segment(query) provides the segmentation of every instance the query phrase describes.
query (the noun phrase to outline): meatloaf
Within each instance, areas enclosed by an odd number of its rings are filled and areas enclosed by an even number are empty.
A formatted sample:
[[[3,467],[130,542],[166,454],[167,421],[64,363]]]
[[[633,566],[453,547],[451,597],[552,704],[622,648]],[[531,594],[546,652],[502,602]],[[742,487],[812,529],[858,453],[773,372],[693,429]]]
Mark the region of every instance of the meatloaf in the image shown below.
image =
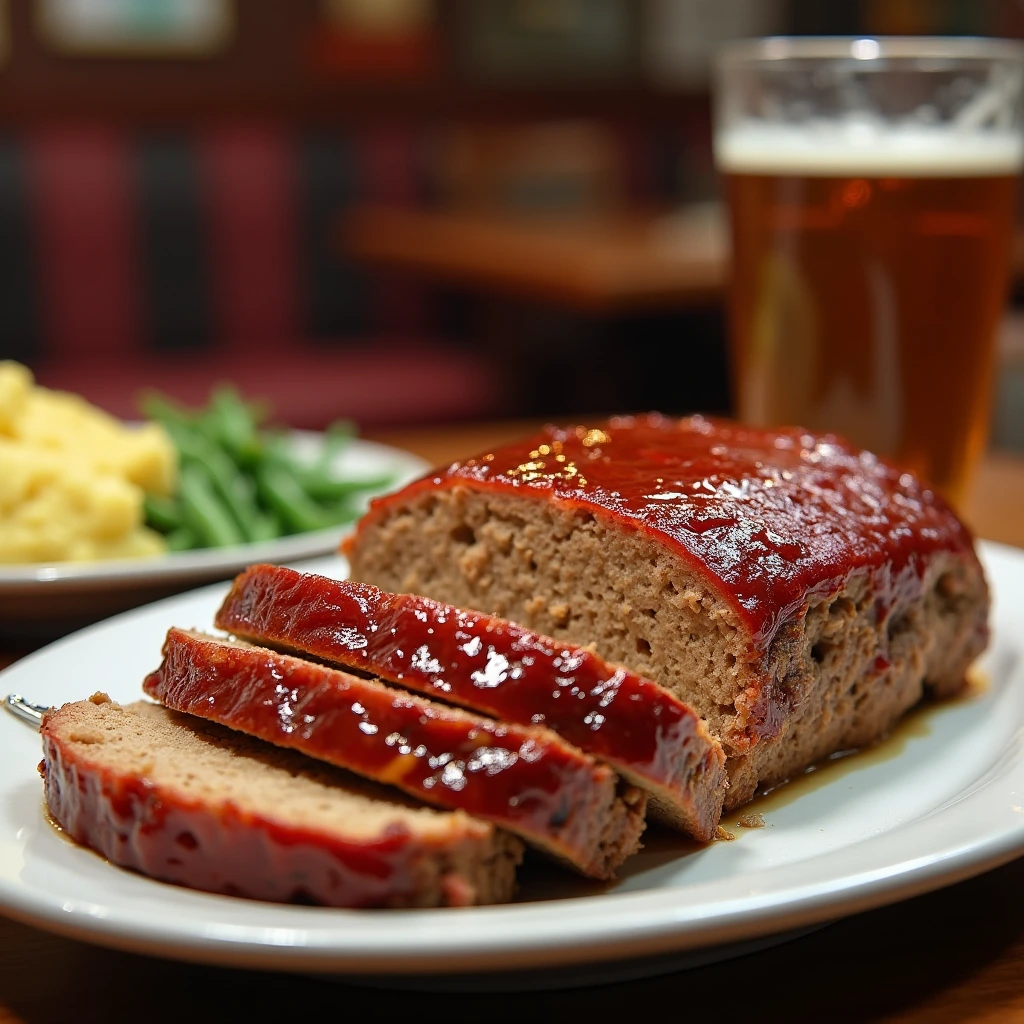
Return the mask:
[[[870,744],[926,693],[948,695],[963,687],[966,668],[987,643],[988,588],[969,533],[937,493],[921,480],[832,435],[817,435],[797,428],[771,431],[698,417],[679,419],[648,415],[567,428],[547,427],[533,437],[459,461],[374,502],[345,547],[353,579],[499,615],[560,640],[591,645],[604,657],[657,681],[695,708],[725,747],[730,783],[725,806],[736,806],[835,751]]]
[[[508,829],[584,875],[607,879],[624,859],[637,850],[644,825],[645,798],[643,792],[620,782],[616,774],[545,728],[502,723],[279,652],[172,628],[166,638],[163,663],[144,681],[144,691],[175,710],[190,713],[352,771],[376,782],[392,785],[427,803],[464,810]]]
[[[612,666],[587,649],[536,634],[517,624],[410,594],[391,594],[366,584],[332,579],[279,566],[255,565],[238,576],[215,618],[216,626],[251,642],[294,651],[381,677],[387,681],[480,711],[502,721],[546,725],[581,749],[604,760],[626,778],[649,792],[651,810],[661,819],[707,842],[714,836],[727,786],[722,749],[693,711],[665,689],[619,666]]]
[[[111,861],[158,879],[208,891],[271,901],[304,901],[340,907],[427,907],[505,902],[512,897],[522,841],[462,812],[441,812],[414,805],[329,766],[149,703],[121,706],[99,694],[49,713],[42,724],[46,805],[53,819],[75,840],[98,851]]]

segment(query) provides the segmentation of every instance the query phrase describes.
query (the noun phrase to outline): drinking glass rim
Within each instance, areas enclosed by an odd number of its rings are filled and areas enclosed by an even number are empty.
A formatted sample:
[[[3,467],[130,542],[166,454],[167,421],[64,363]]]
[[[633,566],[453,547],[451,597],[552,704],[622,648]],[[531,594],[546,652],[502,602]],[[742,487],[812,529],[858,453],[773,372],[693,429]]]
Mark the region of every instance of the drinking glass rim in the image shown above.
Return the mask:
[[[918,59],[949,60],[992,60],[1024,62],[1024,41],[1006,38],[975,36],[884,36],[862,35],[834,36],[790,36],[779,35],[731,41],[720,47],[715,60],[721,68],[744,64],[770,64],[777,61],[791,60],[854,59],[867,71],[876,60],[880,68],[888,60]]]

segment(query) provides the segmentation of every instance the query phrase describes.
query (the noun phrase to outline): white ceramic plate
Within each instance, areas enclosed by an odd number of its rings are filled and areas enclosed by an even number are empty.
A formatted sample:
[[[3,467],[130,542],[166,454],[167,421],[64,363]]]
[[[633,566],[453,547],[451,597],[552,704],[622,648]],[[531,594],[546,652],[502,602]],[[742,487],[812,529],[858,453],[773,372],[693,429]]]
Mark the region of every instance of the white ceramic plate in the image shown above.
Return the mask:
[[[808,926],[936,888],[991,868],[1024,852],[1023,673],[1024,552],[986,544],[983,553],[996,594],[994,641],[984,661],[987,689],[917,717],[888,749],[822,772],[818,786],[795,784],[794,797],[764,803],[765,828],[737,831],[737,841],[696,848],[664,834],[628,864],[619,883],[602,891],[554,869],[535,870],[524,885],[521,902],[507,907],[417,911],[351,911],[273,905],[187,891],[124,871],[59,837],[42,815],[38,735],[9,715],[0,716],[0,911],[40,927],[108,945],[199,961],[278,969],[397,974],[518,970],[594,964],[610,958],[646,957],[742,941],[748,949],[764,936]],[[123,701],[139,698],[141,676],[157,664],[161,640],[168,625],[207,627],[225,588],[221,584],[144,607],[60,641],[0,673],[0,694],[16,690],[32,700],[57,704],[103,689]],[[337,557],[309,567],[341,575],[345,564]],[[611,968],[600,968],[595,977],[608,981]]]
[[[247,566],[256,562],[289,563],[334,552],[348,527],[337,527],[254,544],[172,553],[151,558],[82,563],[0,565],[0,635],[27,634],[52,637],[107,616],[201,584],[231,578]],[[335,463],[336,470],[363,479],[394,473],[395,488],[417,477],[429,468],[417,455],[357,438],[340,453]],[[313,458],[322,444],[322,435],[298,430],[292,435],[298,452]]]

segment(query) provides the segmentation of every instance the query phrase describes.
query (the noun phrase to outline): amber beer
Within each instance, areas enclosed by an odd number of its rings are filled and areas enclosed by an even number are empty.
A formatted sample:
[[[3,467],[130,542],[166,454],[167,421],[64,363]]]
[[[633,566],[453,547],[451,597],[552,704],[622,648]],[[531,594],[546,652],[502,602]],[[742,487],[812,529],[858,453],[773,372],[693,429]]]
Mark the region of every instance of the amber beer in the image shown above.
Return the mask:
[[[833,430],[920,473],[956,500],[986,440],[995,337],[1005,298],[1020,158],[1019,142],[1013,136],[959,149],[953,132],[922,141],[881,138],[866,154],[792,143],[792,137],[767,146],[763,136],[747,147],[736,137],[718,153],[726,177],[733,236],[731,315],[733,376],[736,402],[741,417],[763,424],[799,423],[815,429]]]

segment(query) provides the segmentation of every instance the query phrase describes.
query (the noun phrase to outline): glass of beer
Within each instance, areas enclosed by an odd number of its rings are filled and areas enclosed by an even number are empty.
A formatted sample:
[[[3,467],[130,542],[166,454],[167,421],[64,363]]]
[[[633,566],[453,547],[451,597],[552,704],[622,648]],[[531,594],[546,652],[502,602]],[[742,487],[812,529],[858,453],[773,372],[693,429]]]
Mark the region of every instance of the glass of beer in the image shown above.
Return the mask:
[[[1022,130],[1024,46],[1008,40],[896,38],[775,38],[732,44],[717,62],[715,156],[727,186],[732,236],[730,316],[733,399],[739,419],[762,425],[796,424],[837,433],[926,477],[955,502],[961,499],[972,468],[986,443],[996,333],[1005,301],[1024,141]]]

